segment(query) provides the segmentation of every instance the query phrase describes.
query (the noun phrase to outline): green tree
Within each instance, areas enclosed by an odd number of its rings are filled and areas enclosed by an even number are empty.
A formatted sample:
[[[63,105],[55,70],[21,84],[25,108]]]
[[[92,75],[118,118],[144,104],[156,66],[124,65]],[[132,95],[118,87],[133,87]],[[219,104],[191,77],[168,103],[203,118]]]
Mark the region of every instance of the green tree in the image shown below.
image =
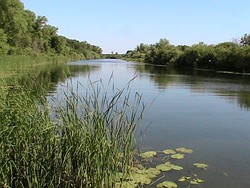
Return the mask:
[[[145,62],[151,64],[169,65],[169,64],[173,63],[176,58],[178,54],[178,52],[177,48],[170,44],[168,40],[166,39],[160,39],[160,41],[154,45],[151,45],[151,46],[148,52],[146,53],[145,58]]]
[[[244,46],[250,45],[250,35],[249,34],[245,34],[242,38],[241,36],[240,44]]]
[[[4,30],[8,37],[8,42],[10,45],[17,46],[21,38],[27,31],[28,25],[26,20],[25,17],[24,7],[22,3],[18,0],[1,0],[0,3],[0,27]]]

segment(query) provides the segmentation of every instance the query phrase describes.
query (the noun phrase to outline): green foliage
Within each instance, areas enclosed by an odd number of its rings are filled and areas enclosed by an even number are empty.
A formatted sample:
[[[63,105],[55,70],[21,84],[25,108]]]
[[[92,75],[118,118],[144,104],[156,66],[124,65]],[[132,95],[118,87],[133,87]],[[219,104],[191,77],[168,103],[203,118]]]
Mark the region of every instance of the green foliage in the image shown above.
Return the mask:
[[[7,43],[7,38],[8,40],[7,35],[2,28],[1,30],[0,28],[0,55],[2,55],[6,54],[9,48],[9,45]]]
[[[244,46],[249,46],[250,44],[250,35],[248,34],[244,34],[244,35],[241,39],[240,44]]]
[[[178,165],[172,163],[172,161],[178,162],[180,161],[170,157],[177,151],[184,153],[188,155],[194,152],[190,149],[181,147],[174,150],[172,149],[167,149],[163,151],[159,151],[157,152],[153,151],[149,151],[142,153],[137,154],[135,153],[134,157],[135,163],[129,169],[129,175],[120,174],[118,178],[124,180],[121,185],[114,187],[144,187],[144,185],[148,185],[150,187],[160,187],[158,188],[170,187],[174,188],[179,186],[184,187],[184,186],[189,187],[192,185],[198,185],[205,182],[204,180],[198,178],[198,174],[195,174],[185,167]],[[200,168],[195,169],[196,171],[200,171],[209,166],[203,163],[195,163],[196,166],[197,164]],[[173,176],[172,178],[171,175],[176,174],[179,178],[173,180]],[[183,176],[183,174],[187,174],[187,176]],[[160,179],[163,182],[159,183]],[[146,167],[150,165],[150,168]]]
[[[154,157],[157,153],[154,151],[150,151],[146,152],[140,154],[141,157],[147,159],[145,158],[150,158]]]
[[[71,57],[77,59],[93,59],[100,58],[102,51],[100,47],[89,44],[86,42],[80,42],[76,40],[68,39],[57,34],[58,28],[47,24],[48,20],[45,16],[36,16],[34,12],[27,10],[25,10],[23,4],[18,0],[0,0],[0,54],[18,55],[22,54],[26,55],[30,55],[38,53],[55,54],[60,54]]]
[[[180,45],[176,46],[170,44],[168,40],[162,38],[158,43],[149,45],[141,44],[134,50],[127,51],[124,59],[132,60],[142,62],[149,64],[158,65],[169,65],[173,66],[177,68],[206,69],[210,69],[216,71],[229,71],[246,73],[250,73],[250,60],[249,62],[250,53],[249,49],[250,43],[250,35],[245,34],[241,39],[241,45],[231,42],[226,42],[215,45],[207,45],[202,42],[195,44],[191,46]]]
[[[101,97],[101,89],[98,84],[91,82],[84,96],[79,96],[69,88],[64,93],[64,98],[60,101],[53,98],[54,103],[49,105],[46,101],[46,90],[40,89],[44,86],[40,86],[39,94],[34,97],[33,90],[29,85],[36,85],[37,83],[32,84],[33,80],[26,80],[24,84],[14,83],[11,87],[1,82],[0,104],[0,187],[92,187],[114,187],[114,184],[121,185],[123,181],[117,182],[117,177],[121,173],[126,177],[128,173],[128,166],[131,165],[134,146],[134,132],[137,121],[141,114],[136,110],[139,103],[135,104],[134,108],[128,104],[128,94],[127,87],[112,94],[115,94],[109,99],[106,93]],[[134,179],[139,177],[139,175],[133,175]]]
[[[165,39],[161,39],[159,42],[154,45],[151,45],[150,49],[149,50],[145,55],[145,63],[153,64],[168,65],[174,61],[178,53],[177,49],[172,45],[170,45],[169,41]]]
[[[157,188],[177,188],[177,184],[173,182],[169,181],[165,181],[157,185]]]

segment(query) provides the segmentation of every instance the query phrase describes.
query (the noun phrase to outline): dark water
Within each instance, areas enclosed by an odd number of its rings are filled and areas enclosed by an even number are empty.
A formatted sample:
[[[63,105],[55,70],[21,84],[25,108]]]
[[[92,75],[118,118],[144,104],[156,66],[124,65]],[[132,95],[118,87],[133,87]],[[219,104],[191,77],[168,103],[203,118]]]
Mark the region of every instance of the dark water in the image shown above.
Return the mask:
[[[103,83],[108,83],[111,75],[115,88],[122,88],[134,77],[136,77],[131,86],[131,90],[142,94],[143,101],[147,104],[147,109],[144,115],[142,128],[144,130],[142,139],[138,139],[138,145],[146,150],[163,150],[169,148],[184,147],[191,148],[194,152],[180,162],[185,168],[198,174],[200,178],[204,179],[206,183],[194,187],[218,188],[222,187],[231,188],[246,188],[250,187],[250,77],[237,76],[231,75],[220,75],[210,72],[192,71],[194,72],[176,71],[171,71],[164,67],[145,66],[119,60],[95,60],[93,61],[83,61],[70,63],[68,67],[71,73],[67,79],[59,80],[57,84],[53,87],[51,92],[58,92],[69,85],[76,87],[77,83],[86,84],[89,79],[93,81],[101,79]],[[191,165],[196,162],[201,162],[209,165],[208,170],[197,172]],[[171,180],[175,181],[184,174],[177,175],[170,174]],[[180,187],[187,187],[180,184]]]

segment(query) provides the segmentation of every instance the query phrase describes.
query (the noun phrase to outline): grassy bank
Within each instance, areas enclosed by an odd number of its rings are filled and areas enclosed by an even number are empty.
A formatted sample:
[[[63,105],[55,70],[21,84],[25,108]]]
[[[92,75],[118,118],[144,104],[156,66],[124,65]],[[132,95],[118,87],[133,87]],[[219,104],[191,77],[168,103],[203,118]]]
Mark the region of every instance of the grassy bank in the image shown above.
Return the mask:
[[[134,106],[128,105],[129,92],[125,89],[113,93],[112,97],[108,98],[106,93],[101,95],[103,88],[95,84],[91,83],[87,89],[85,96],[79,96],[69,88],[66,92],[62,100],[52,99],[50,105],[45,98],[46,90],[38,96],[34,97],[33,91],[26,87],[16,84],[9,86],[2,82],[0,96],[0,187],[76,187],[115,187],[120,185],[120,181],[119,174],[125,177],[129,165],[131,164],[134,147],[134,131],[137,121],[141,114],[137,114],[136,108],[139,104],[139,98]]]
[[[37,66],[42,65],[50,64],[61,63],[69,62],[71,59],[65,56],[54,56],[44,55],[30,56],[20,55],[17,55],[13,56],[0,56],[0,78],[9,76],[16,75],[24,71],[26,71]]]

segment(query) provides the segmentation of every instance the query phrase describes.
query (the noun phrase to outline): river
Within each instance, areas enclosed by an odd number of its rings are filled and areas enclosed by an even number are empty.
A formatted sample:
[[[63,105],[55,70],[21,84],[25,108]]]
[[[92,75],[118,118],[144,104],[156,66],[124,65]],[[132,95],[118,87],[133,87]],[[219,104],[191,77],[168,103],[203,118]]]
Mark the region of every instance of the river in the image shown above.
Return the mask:
[[[192,163],[200,162],[208,164],[208,170],[199,171],[199,177],[205,180],[205,183],[199,185],[200,187],[211,188],[236,188],[234,187],[246,188],[250,187],[250,78],[238,75],[217,74],[207,71],[183,71],[169,70],[165,67],[144,65],[118,60],[89,60],[69,63],[68,67],[71,72],[71,76],[55,85],[51,92],[55,95],[66,86],[71,85],[76,86],[78,82],[84,85],[89,81],[102,80],[102,83],[108,83],[112,74],[112,83],[116,89],[122,88],[133,78],[130,88],[132,92],[137,92],[142,95],[142,99],[146,106],[141,128],[141,133],[137,140],[137,145],[144,150],[151,150],[160,151],[170,148],[184,147],[192,149],[194,152],[186,157],[179,163],[189,171],[195,170]],[[172,180],[177,182],[177,175],[169,175]]]

